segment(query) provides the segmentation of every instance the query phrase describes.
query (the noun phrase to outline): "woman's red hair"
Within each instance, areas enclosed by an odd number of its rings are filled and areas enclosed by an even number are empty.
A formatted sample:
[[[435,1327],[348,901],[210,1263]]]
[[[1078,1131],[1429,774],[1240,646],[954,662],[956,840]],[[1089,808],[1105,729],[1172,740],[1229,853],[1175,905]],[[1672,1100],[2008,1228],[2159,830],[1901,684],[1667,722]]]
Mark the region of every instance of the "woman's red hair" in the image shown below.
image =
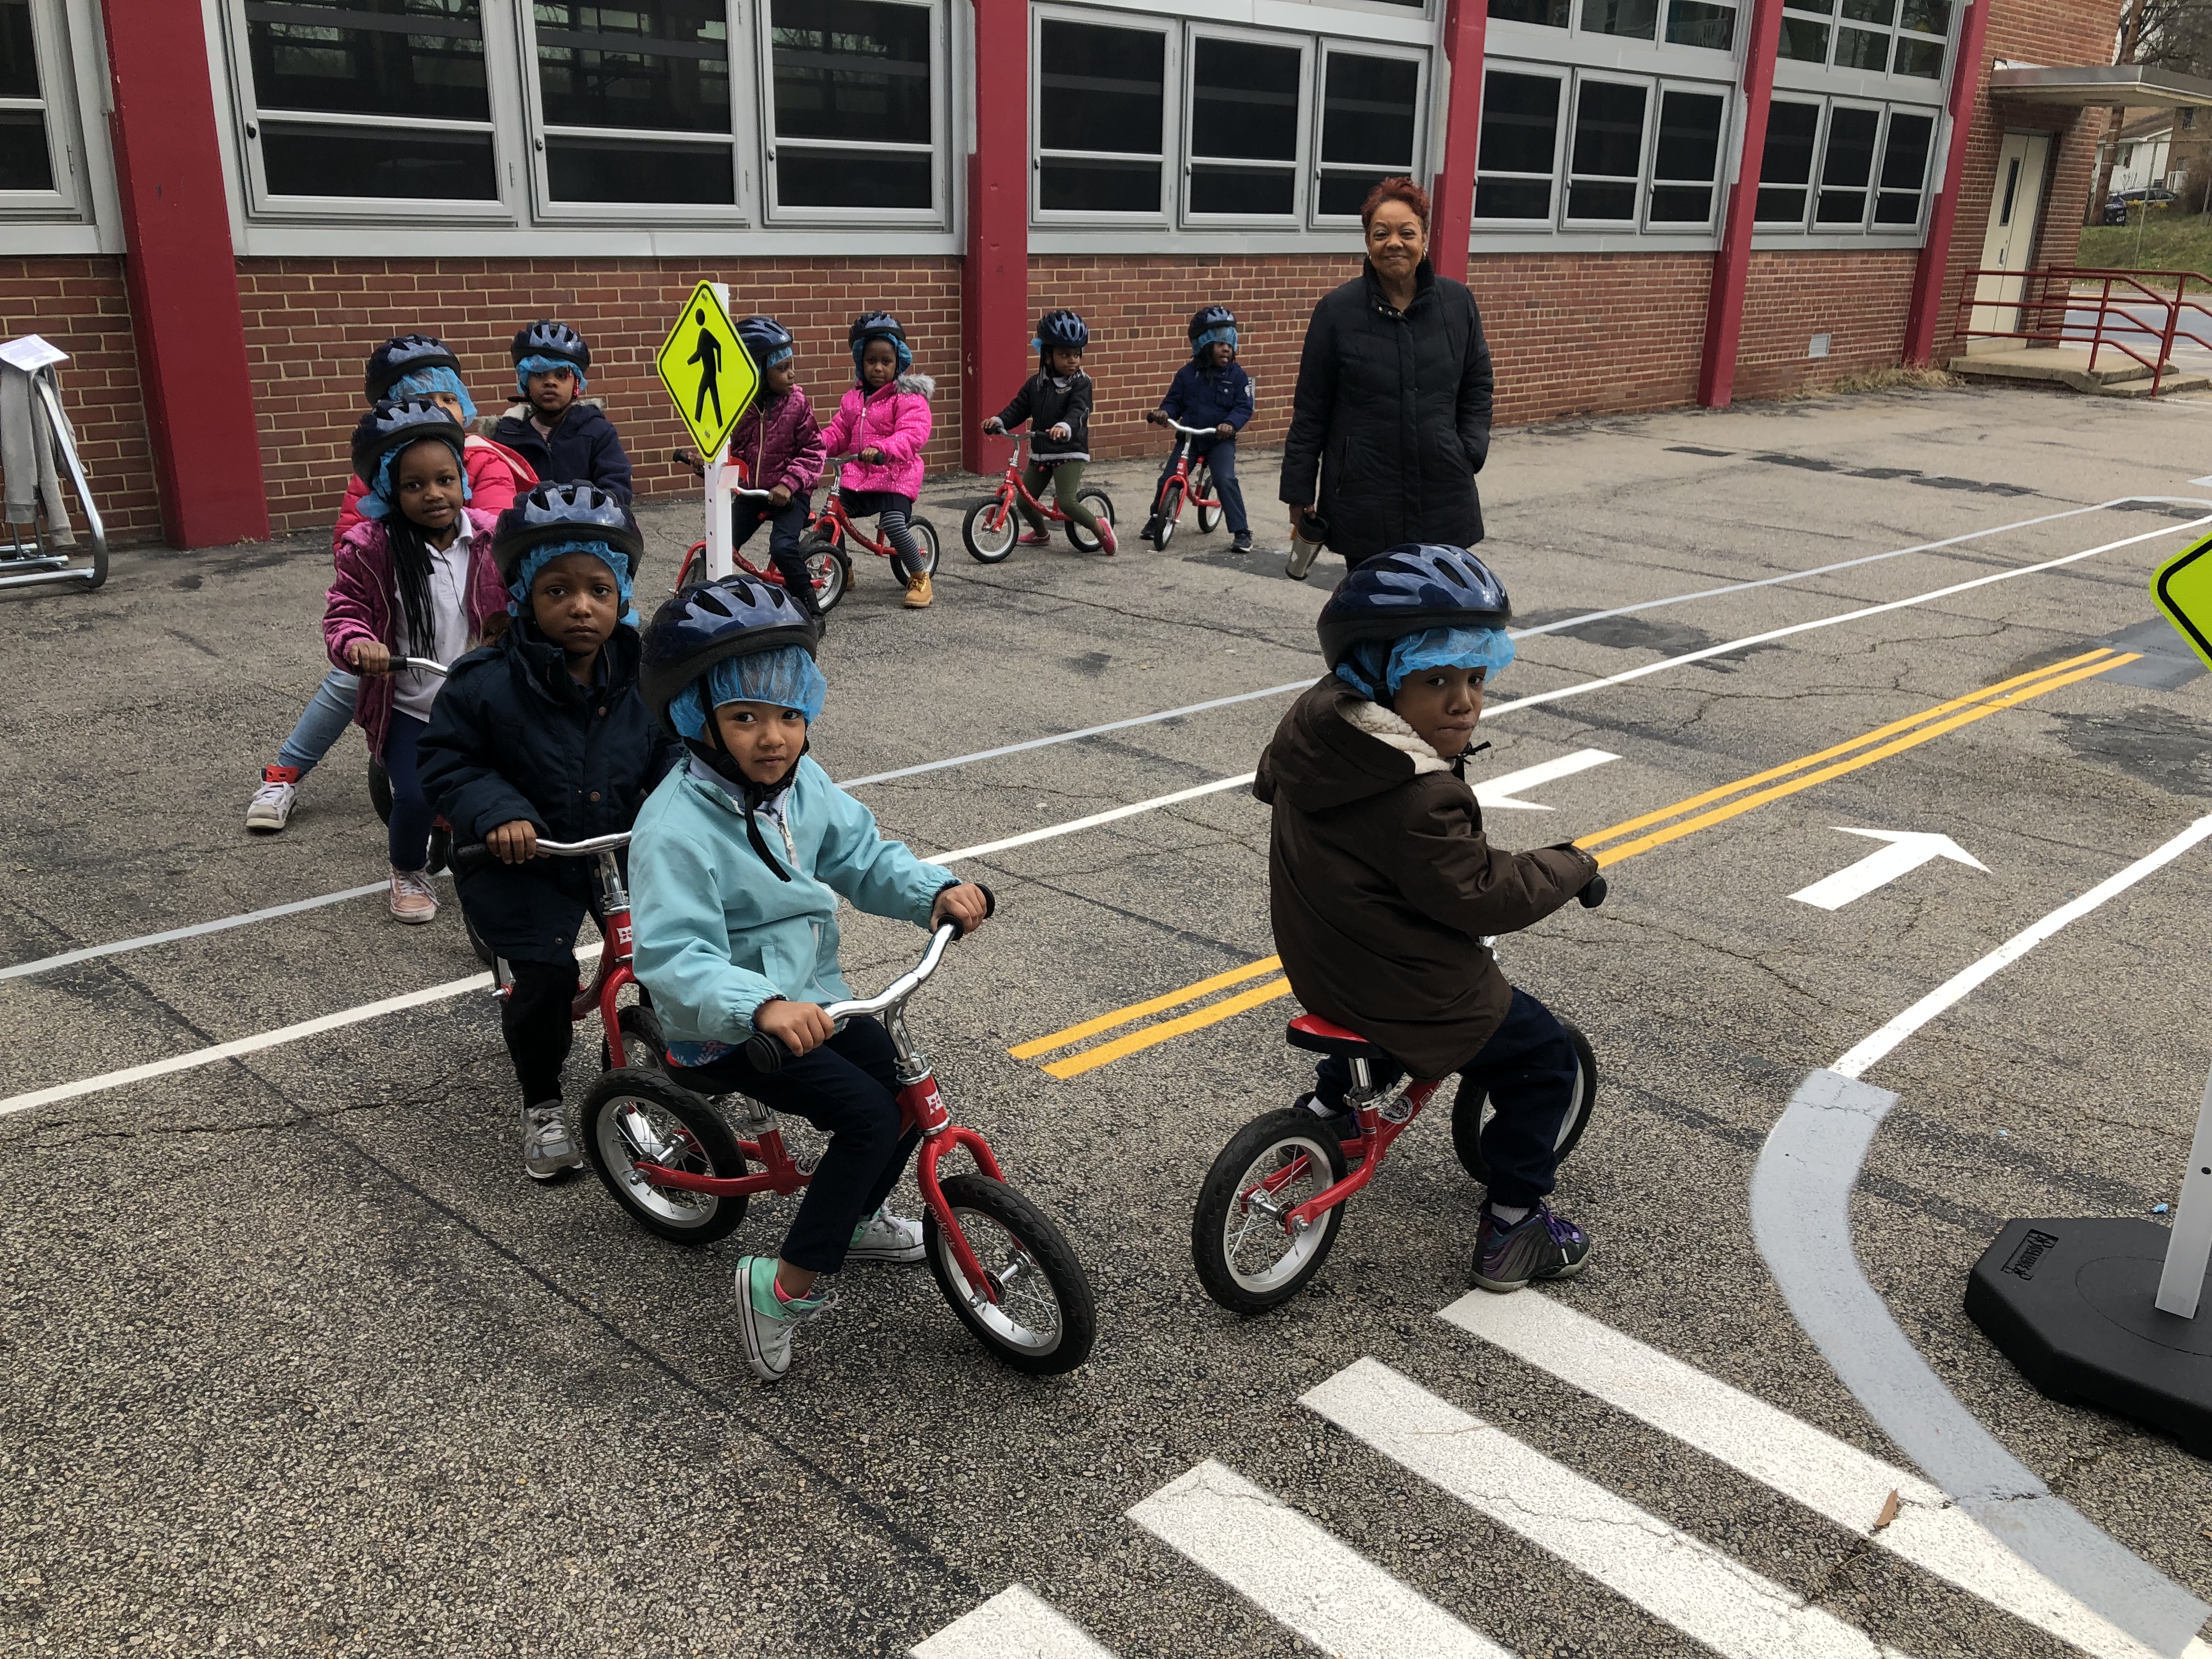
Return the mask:
[[[1425,234],[1431,222],[1431,204],[1430,194],[1408,177],[1401,176],[1382,179],[1373,187],[1363,204],[1360,215],[1364,232],[1371,226],[1372,218],[1381,204],[1387,201],[1397,201],[1407,206],[1417,216]]]

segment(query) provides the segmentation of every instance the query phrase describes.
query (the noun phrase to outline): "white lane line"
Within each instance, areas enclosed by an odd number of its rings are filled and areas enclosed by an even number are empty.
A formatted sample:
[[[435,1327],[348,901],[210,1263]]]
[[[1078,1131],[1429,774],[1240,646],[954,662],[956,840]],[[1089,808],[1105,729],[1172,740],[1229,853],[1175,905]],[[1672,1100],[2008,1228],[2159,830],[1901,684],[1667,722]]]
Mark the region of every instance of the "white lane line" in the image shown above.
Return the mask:
[[[1873,1659],[1893,1651],[1795,1593],[1431,1393],[1379,1361],[1364,1357],[1304,1395],[1301,1402],[1375,1449],[1728,1659]]]
[[[2212,816],[2199,818],[2177,836],[2068,903],[2053,911],[1943,983],[1850,1048],[1828,1069],[1855,1079],[1922,1027],[1971,994],[1978,987],[2078,919],[2088,914],[2212,835]]]
[[[386,891],[388,883],[379,882],[213,921],[74,951],[0,968],[0,981],[46,972],[81,962],[226,930]]]
[[[1515,798],[1520,792],[1577,774],[1620,758],[1617,755],[1595,749],[1586,749],[1474,784],[1474,793],[1480,805],[1487,810],[1553,811],[1550,806]]]
[[[912,1659],[1116,1659],[1113,1654],[1045,1601],[1017,1583],[908,1650]]]
[[[1249,773],[1221,779],[1073,820],[992,842],[931,856],[928,861],[942,864],[982,856],[1068,835],[1194,799],[1251,785],[1257,775]]]
[[[1128,1517],[1249,1600],[1266,1613],[1337,1659],[1513,1659],[1508,1653],[1269,1493],[1210,1459],[1130,1509]]]
[[[2036,1571],[1936,1486],[1546,1295],[1500,1297],[1475,1291],[1441,1310],[1437,1316],[1739,1472],[1947,1583],[2100,1659],[2152,1659],[2150,1650]],[[1897,1508],[1888,1525],[1881,1519],[1893,1497]]]

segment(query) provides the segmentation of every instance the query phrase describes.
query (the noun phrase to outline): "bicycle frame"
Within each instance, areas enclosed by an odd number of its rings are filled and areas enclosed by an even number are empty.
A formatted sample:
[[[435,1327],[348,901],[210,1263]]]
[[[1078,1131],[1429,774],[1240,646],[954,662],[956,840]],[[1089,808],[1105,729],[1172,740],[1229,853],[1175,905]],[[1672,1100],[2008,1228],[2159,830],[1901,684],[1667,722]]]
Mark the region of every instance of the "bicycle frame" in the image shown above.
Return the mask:
[[[580,1023],[596,1010],[600,1018],[610,1057],[616,1068],[654,1062],[659,1057],[642,1055],[633,1058],[619,1024],[619,994],[623,988],[637,984],[632,965],[633,930],[629,902],[616,852],[629,842],[627,832],[574,843],[562,843],[540,838],[536,846],[546,856],[594,857],[603,946],[594,977],[579,988],[570,1005],[572,1022]],[[504,958],[496,959],[494,969],[494,997],[503,1001],[511,994],[512,984]]]
[[[1341,1143],[1358,1161],[1344,1177],[1278,1218],[1285,1232],[1303,1232],[1330,1209],[1349,1200],[1369,1184],[1395,1139],[1413,1125],[1443,1085],[1443,1079],[1404,1082],[1386,1091],[1373,1088],[1371,1063],[1363,1057],[1351,1060],[1354,1085],[1352,1093],[1360,1131],[1358,1140]],[[1268,1197],[1304,1173],[1311,1160],[1303,1153],[1239,1196],[1242,1206],[1278,1215]]]
[[[765,569],[753,562],[740,548],[732,547],[732,562],[738,568],[756,580],[783,586],[783,575],[770,559]],[[680,592],[687,585],[706,550],[707,544],[703,539],[691,544],[680,564],[672,591]],[[732,489],[732,495],[765,501],[769,498],[769,491],[750,488],[750,472],[746,463],[741,459],[730,463],[746,483]],[[678,464],[688,466],[698,476],[704,477],[706,467],[686,451],[675,451],[672,459]],[[821,520],[812,513],[810,501],[806,528],[814,529]]]
[[[1161,483],[1155,501],[1164,501],[1170,487],[1180,484],[1181,488],[1176,491],[1175,519],[1179,520],[1184,504],[1188,503],[1207,510],[1220,510],[1222,505],[1218,498],[1199,495],[1194,489],[1193,439],[1218,435],[1214,428],[1194,428],[1170,419],[1165,422],[1178,434],[1170,474]]]
[[[823,509],[814,519],[810,528],[842,548],[848,539],[875,556],[890,559],[896,553],[886,536],[881,542],[872,539],[854,526],[841,499],[842,465],[860,458],[851,454],[828,458],[830,493]]]
[[[1052,522],[1072,522],[1071,515],[1060,511],[1054,501],[1042,500],[1030,492],[1021,477],[1025,447],[1032,434],[1001,430],[984,435],[1007,439],[1015,445],[995,496],[997,505],[986,524],[993,532],[1002,528],[1016,504],[1016,497]]]

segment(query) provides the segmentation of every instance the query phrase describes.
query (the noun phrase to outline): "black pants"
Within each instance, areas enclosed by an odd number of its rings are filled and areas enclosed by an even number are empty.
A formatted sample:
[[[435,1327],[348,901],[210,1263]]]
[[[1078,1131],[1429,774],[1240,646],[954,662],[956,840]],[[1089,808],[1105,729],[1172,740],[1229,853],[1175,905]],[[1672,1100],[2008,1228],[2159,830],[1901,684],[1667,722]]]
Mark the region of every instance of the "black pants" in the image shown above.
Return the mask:
[[[577,963],[572,956],[564,962],[509,961],[512,984],[501,1010],[502,1030],[526,1106],[560,1098],[562,1073],[572,1042],[571,1007],[580,982]]]
[[[787,1054],[779,1072],[763,1074],[751,1066],[742,1048],[704,1066],[677,1069],[672,1074],[684,1087],[706,1094],[743,1092],[777,1112],[799,1116],[831,1135],[780,1253],[781,1259],[799,1268],[831,1274],[841,1268],[856,1225],[886,1201],[921,1139],[919,1128],[902,1137],[894,1048],[884,1027],[872,1018],[856,1017],[825,1044],[795,1060]]]
[[[769,526],[769,556],[790,594],[811,614],[820,614],[811,578],[799,549],[807,520],[808,501],[797,494],[781,510],[748,497],[732,499],[732,540],[733,549],[744,547],[763,521]]]
[[[1530,1206],[1549,1194],[1555,1185],[1557,1140],[1576,1085],[1578,1061],[1572,1042],[1558,1020],[1539,1000],[1516,988],[1504,1020],[1476,1056],[1459,1069],[1462,1096],[1473,1103],[1487,1091],[1495,1110],[1480,1139],[1482,1156],[1490,1170],[1489,1198],[1511,1208]],[[1352,1080],[1351,1062],[1329,1055],[1316,1065],[1316,1092],[1332,1109],[1345,1111]],[[1386,1089],[1404,1074],[1395,1066],[1372,1065],[1374,1086]]]

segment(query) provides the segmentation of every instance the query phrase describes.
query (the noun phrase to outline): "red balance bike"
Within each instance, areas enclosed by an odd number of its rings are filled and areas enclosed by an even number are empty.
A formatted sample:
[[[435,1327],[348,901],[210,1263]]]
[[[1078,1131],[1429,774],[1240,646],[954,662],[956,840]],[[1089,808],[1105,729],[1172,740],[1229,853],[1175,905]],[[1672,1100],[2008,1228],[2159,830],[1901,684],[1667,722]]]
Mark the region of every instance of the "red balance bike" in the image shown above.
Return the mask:
[[[839,485],[843,464],[860,459],[857,453],[828,458],[830,490],[824,506],[814,520],[800,550],[809,557],[810,569],[819,548],[833,553],[842,562],[847,586],[853,582],[852,546],[856,544],[862,550],[884,559],[891,559],[895,551],[887,537],[873,540],[854,527],[841,498]],[[908,521],[925,573],[933,577],[939,563],[939,533],[932,521],[916,515]]]
[[[802,538],[800,547],[814,590],[818,610],[825,614],[842,599],[851,582],[848,564],[841,550],[810,534]],[[704,580],[705,540],[691,544],[678,572],[675,592]],[[784,577],[770,559],[757,564],[741,550],[732,549],[734,568],[763,582],[783,586]],[[731,490],[732,495],[766,501],[770,492],[751,488],[744,462],[733,462],[745,483]],[[672,454],[672,462],[685,466],[703,480],[706,466],[689,451],[678,450]],[[809,530],[819,522],[812,518],[810,507]]]
[[[1340,1140],[1327,1120],[1302,1104],[1272,1111],[1243,1126],[1218,1154],[1200,1188],[1191,1231],[1194,1261],[1206,1293],[1231,1311],[1256,1315],[1296,1296],[1322,1267],[1340,1228],[1346,1203],[1371,1181],[1392,1146],[1443,1086],[1442,1079],[1404,1079],[1387,1089],[1375,1086],[1376,1068],[1401,1069],[1387,1052],[1347,1029],[1309,1013],[1290,1021],[1285,1036],[1292,1047],[1348,1060],[1353,1079],[1347,1099],[1358,1126],[1355,1137]],[[1555,1143],[1559,1159],[1571,1154],[1588,1126],[1599,1080],[1595,1054],[1585,1036],[1573,1022],[1559,1017],[1577,1053],[1577,1080]],[[1474,1095],[1463,1085],[1455,1100],[1451,1135],[1460,1163],[1478,1182],[1489,1181],[1479,1137],[1492,1109],[1487,1094]],[[1601,876],[1581,896],[1586,908],[1602,902],[1606,884]]]
[[[1083,1267],[1054,1222],[1005,1182],[985,1137],[952,1121],[927,1063],[909,1038],[904,1018],[906,1003],[937,968],[958,929],[950,921],[937,928],[921,962],[874,998],[830,1003],[823,1011],[840,1026],[855,1016],[882,1016],[896,1050],[904,1129],[923,1132],[915,1173],[927,1206],[925,1246],[932,1274],[958,1319],[990,1352],[1016,1370],[1039,1375],[1070,1371],[1089,1357],[1096,1335],[1095,1301]],[[678,1243],[703,1244],[728,1236],[741,1223],[750,1194],[796,1193],[811,1178],[785,1147],[772,1111],[744,1096],[724,1097],[721,1108],[678,1085],[666,1072],[633,1064],[600,1078],[581,1107],[581,1145],[587,1159],[617,1203],[645,1229]],[[747,1056],[763,1072],[780,1067],[787,1053],[777,1039],[758,1033],[747,1043]],[[940,1161],[956,1147],[972,1158],[975,1171],[939,1176]],[[732,1133],[726,1109],[751,1138]]]
[[[1000,429],[984,435],[1006,439],[1015,445],[996,494],[972,505],[963,523],[963,538],[968,551],[975,560],[991,565],[1005,561],[1014,549],[1024,521],[1017,508],[1020,503],[1042,514],[1047,521],[1067,524],[1069,541],[1080,551],[1097,552],[1103,544],[1089,531],[1049,502],[1033,495],[1022,481],[1024,445],[1030,434]],[[1079,500],[1089,506],[1095,515],[1110,525],[1115,521],[1115,508],[1110,496],[1100,488],[1085,487],[1078,491]]]
[[[1221,524],[1224,510],[1221,501],[1212,495],[1212,477],[1208,462],[1202,459],[1192,465],[1193,439],[1218,436],[1216,428],[1190,427],[1163,416],[1156,423],[1170,426],[1178,435],[1173,455],[1173,467],[1160,486],[1153,506],[1152,540],[1156,550],[1164,551],[1174,534],[1186,502],[1195,507],[1200,533],[1210,534]]]
[[[620,1002],[623,990],[638,985],[632,969],[632,929],[629,902],[616,854],[630,839],[625,832],[568,844],[539,837],[535,845],[539,856],[590,858],[596,860],[597,911],[603,943],[595,976],[579,988],[571,1006],[572,1019],[580,1024],[597,1014],[602,1025],[601,1066],[607,1073],[620,1067],[657,1067],[665,1065],[665,1042],[659,1020],[648,1006]],[[469,939],[480,958],[493,969],[495,996],[502,1000],[510,994],[512,980],[507,966],[468,924]],[[455,848],[452,863],[457,874],[468,875],[500,861],[488,846],[480,842]]]

